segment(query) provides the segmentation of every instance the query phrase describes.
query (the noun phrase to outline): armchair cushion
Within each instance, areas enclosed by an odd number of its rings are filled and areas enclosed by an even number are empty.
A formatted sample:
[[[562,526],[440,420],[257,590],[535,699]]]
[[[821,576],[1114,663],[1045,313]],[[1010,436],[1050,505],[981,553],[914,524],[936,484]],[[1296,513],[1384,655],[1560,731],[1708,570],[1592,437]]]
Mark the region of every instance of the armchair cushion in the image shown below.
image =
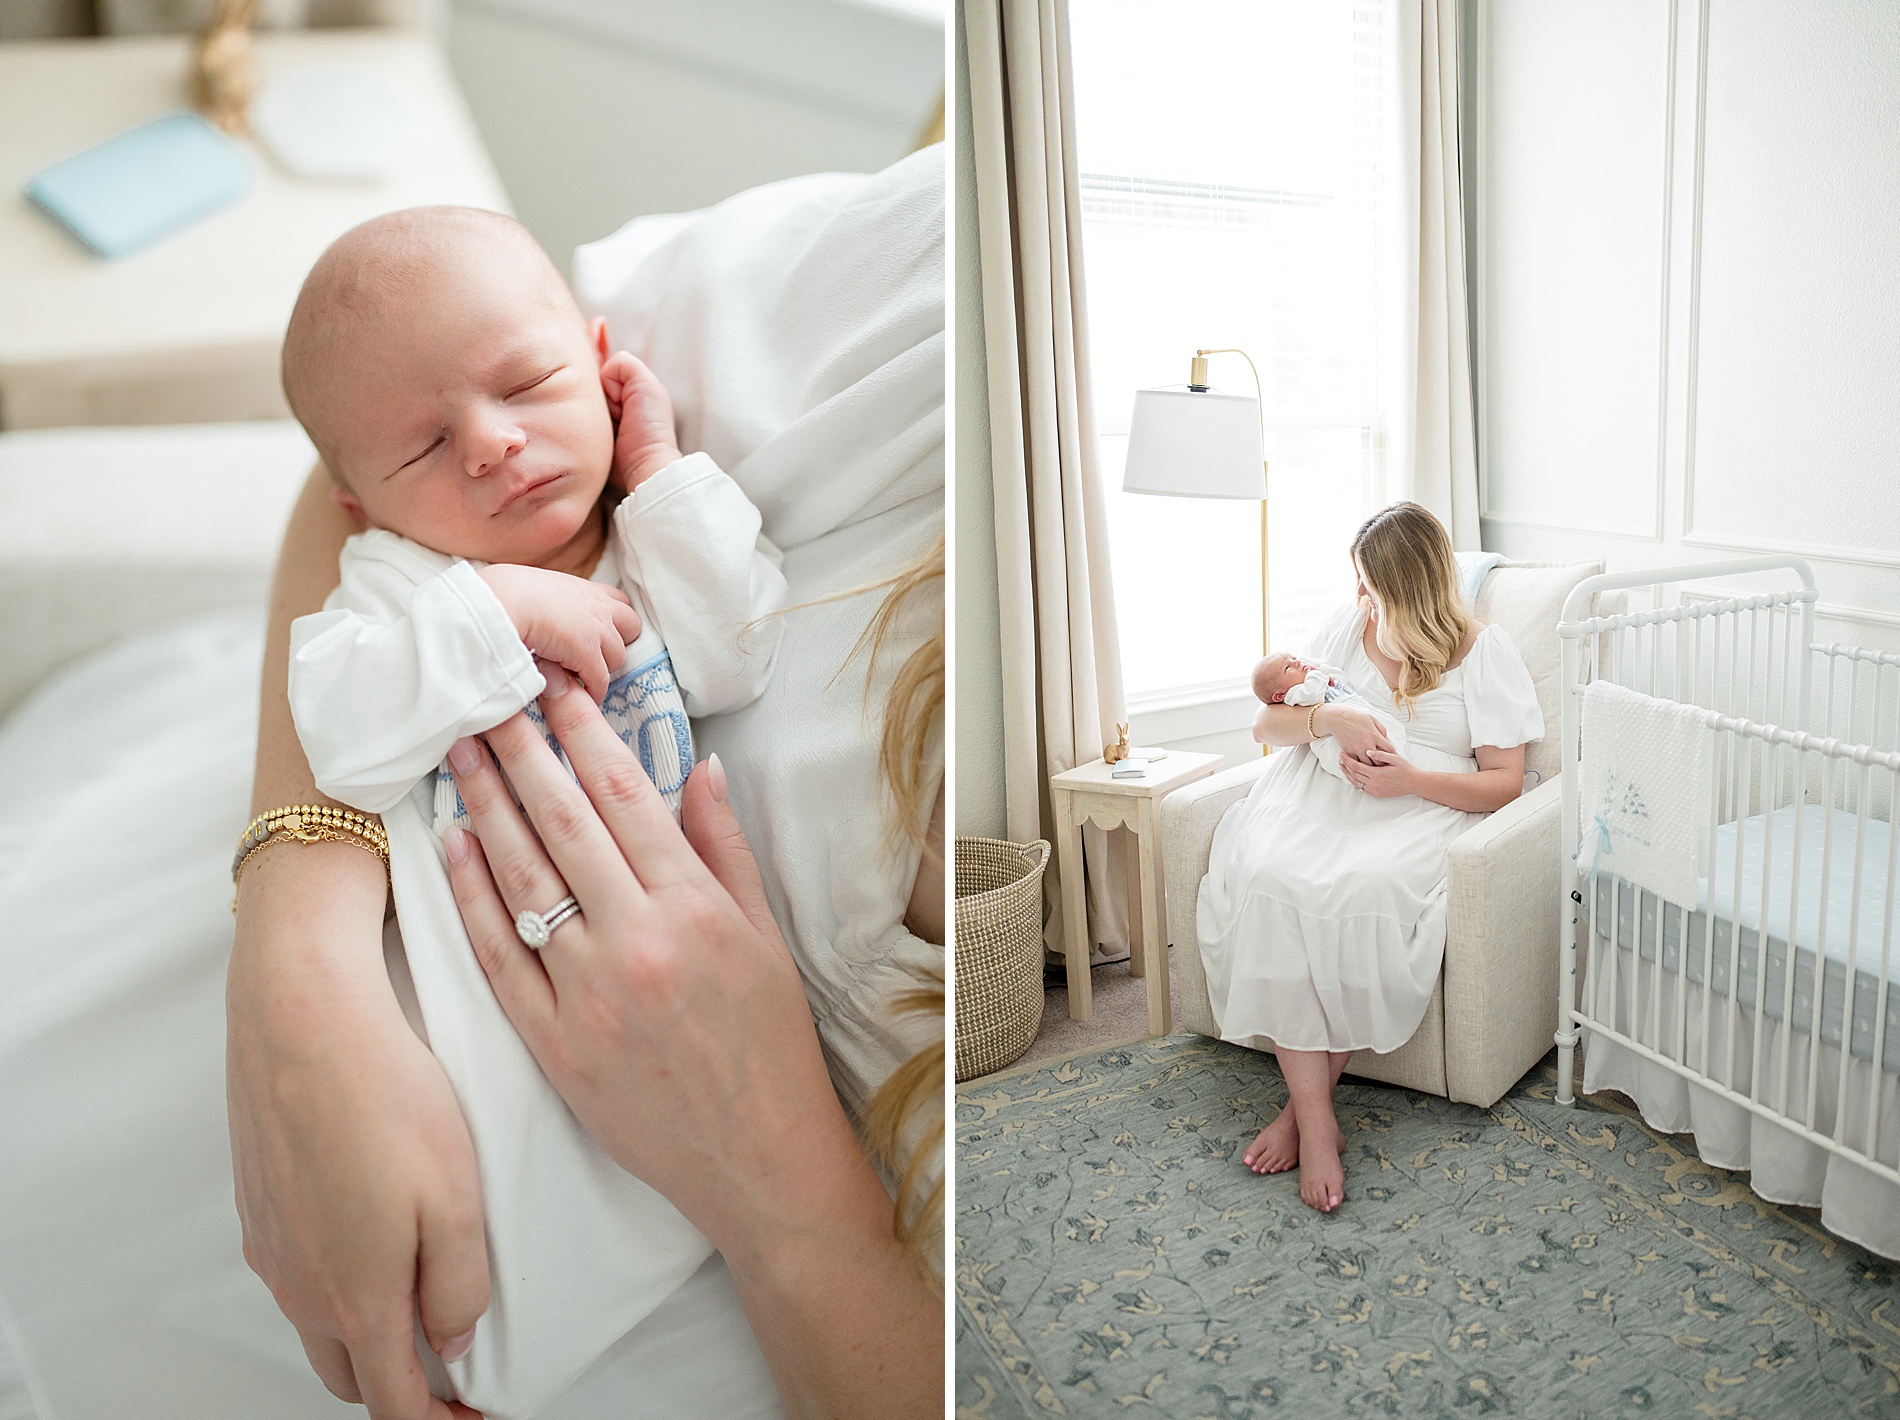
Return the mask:
[[[1579,582],[1604,570],[1601,561],[1564,564],[1504,563],[1492,570],[1481,585],[1474,610],[1480,621],[1500,625],[1511,636],[1532,676],[1546,728],[1545,737],[1526,748],[1526,771],[1536,773],[1540,784],[1554,780],[1559,769],[1558,732],[1561,705],[1558,690],[1560,650],[1556,631],[1565,598]]]
[[[1443,970],[1447,1087],[1451,1099],[1487,1106],[1503,1094],[1552,1047],[1556,1023],[1558,952],[1560,782],[1552,779],[1493,814],[1456,839],[1450,849],[1446,949]]]

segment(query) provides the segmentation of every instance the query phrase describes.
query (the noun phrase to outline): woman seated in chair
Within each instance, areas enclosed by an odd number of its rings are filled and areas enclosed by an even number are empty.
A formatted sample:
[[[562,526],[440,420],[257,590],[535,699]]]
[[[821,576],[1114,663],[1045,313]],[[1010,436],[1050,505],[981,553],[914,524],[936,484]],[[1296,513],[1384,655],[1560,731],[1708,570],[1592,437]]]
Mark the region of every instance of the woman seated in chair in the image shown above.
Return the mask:
[[[1299,1168],[1301,1198],[1325,1212],[1342,1201],[1344,1136],[1332,1108],[1332,1093],[1353,1051],[1395,1051],[1416,1031],[1433,994],[1445,945],[1448,850],[1476,820],[1516,798],[1523,787],[1525,746],[1545,733],[1534,686],[1518,650],[1502,627],[1477,624],[1462,594],[1448,534],[1429,510],[1401,501],[1368,518],[1350,543],[1359,598],[1324,624],[1311,649],[1311,660],[1342,669],[1359,695],[1404,722],[1410,760],[1397,754],[1378,717],[1344,700],[1302,707],[1268,703],[1255,722],[1255,739],[1284,748],[1335,738],[1345,777],[1323,773],[1314,753],[1281,753],[1219,823],[1198,902],[1198,934],[1220,1038],[1278,1055],[1290,1101],[1249,1146],[1243,1160],[1258,1174]]]

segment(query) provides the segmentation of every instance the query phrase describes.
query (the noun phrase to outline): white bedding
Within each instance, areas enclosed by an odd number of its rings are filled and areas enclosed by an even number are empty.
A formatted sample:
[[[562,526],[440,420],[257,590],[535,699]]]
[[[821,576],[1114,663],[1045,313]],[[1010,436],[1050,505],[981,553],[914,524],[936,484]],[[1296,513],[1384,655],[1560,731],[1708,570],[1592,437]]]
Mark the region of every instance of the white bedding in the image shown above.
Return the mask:
[[[1688,922],[1687,985],[1680,983],[1682,909],[1599,874],[1593,880],[1598,948],[1614,939],[1617,982],[1609,980],[1610,953],[1599,949],[1593,971],[1594,1016],[1672,1057],[1681,1032],[1686,1063],[1708,1074],[1832,1135],[1839,1120],[1844,1143],[1867,1150],[1870,1098],[1877,1113],[1879,1162],[1900,1167],[1900,985],[1900,943],[1894,944],[1888,972],[1888,1032],[1882,1044],[1883,1069],[1873,1067],[1875,1007],[1880,995],[1888,856],[1892,843],[1887,824],[1869,819],[1855,895],[1855,814],[1807,804],[1717,827],[1714,892],[1704,877]],[[1900,1257],[1900,1187],[1614,1042],[1585,1033],[1584,1090],[1615,1089],[1633,1098],[1652,1127],[1695,1134],[1699,1156],[1720,1167],[1751,1171],[1750,1187],[1765,1199],[1820,1208],[1825,1227],[1887,1257]],[[1817,943],[1824,940],[1819,1051],[1813,1115],[1807,1113]],[[1800,845],[1792,1004],[1783,1023],[1797,821]],[[1844,1094],[1841,1088],[1841,1024],[1851,947],[1854,987]],[[1753,1009],[1759,982],[1763,985],[1765,1026],[1756,1034]],[[1831,819],[1834,849],[1824,884],[1821,863]],[[1743,853],[1739,881],[1735,870],[1738,833]],[[1758,927],[1767,924],[1765,956]]]
[[[1857,1058],[1872,1059],[1883,956],[1887,958],[1888,1029],[1881,1046],[1885,1069],[1900,1073],[1900,939],[1900,912],[1889,924],[1886,891],[1893,844],[1888,823],[1869,818],[1859,864],[1859,892],[1855,893],[1856,814],[1815,805],[1791,806],[1716,828],[1713,932],[1707,926],[1710,880],[1702,877],[1688,928],[1690,982],[1711,979],[1716,993],[1752,1007],[1758,975],[1767,982],[1765,1012],[1773,1021],[1782,1019],[1798,811],[1800,830],[1793,1029],[1807,1035],[1813,1020],[1814,945],[1825,927],[1825,963],[1820,1021],[1824,1043],[1840,1042],[1846,962],[1855,962],[1855,994],[1849,1050]],[[1660,934],[1665,975],[1677,972],[1682,911],[1624,883],[1614,895],[1618,942],[1626,957],[1633,942],[1651,972]],[[1607,938],[1613,899],[1611,877],[1602,873],[1594,878],[1598,932]],[[1731,923],[1741,926],[1741,942],[1734,959],[1738,989],[1730,988]],[[1763,882],[1767,883],[1768,944],[1762,961],[1756,930],[1764,918]],[[1831,818],[1833,842],[1824,892],[1822,864]],[[1736,838],[1741,837],[1739,889],[1736,871]]]

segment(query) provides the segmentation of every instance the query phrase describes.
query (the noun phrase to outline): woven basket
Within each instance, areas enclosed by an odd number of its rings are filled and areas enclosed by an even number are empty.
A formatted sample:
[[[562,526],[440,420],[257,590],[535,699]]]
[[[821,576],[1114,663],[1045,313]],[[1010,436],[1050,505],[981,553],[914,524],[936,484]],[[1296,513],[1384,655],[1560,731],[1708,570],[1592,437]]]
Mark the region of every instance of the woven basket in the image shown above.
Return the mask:
[[[1043,1003],[1042,878],[1051,846],[1041,839],[1025,845],[987,838],[958,836],[955,846],[956,1080],[960,1082],[1001,1069],[1018,1059],[1032,1043],[1040,1025]]]

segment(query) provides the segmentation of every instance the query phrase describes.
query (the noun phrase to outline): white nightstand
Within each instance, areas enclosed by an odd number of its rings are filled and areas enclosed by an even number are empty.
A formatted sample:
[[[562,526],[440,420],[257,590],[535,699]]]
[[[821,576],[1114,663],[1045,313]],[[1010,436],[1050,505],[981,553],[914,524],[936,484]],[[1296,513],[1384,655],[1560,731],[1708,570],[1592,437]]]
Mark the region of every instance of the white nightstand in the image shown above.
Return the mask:
[[[328,243],[358,221],[405,206],[445,203],[508,210],[506,198],[438,47],[422,35],[402,30],[333,30],[259,35],[256,41],[260,82],[286,67],[307,63],[338,64],[371,71],[406,91],[426,114],[431,134],[413,165],[382,181],[323,181],[291,177],[252,141],[244,144],[255,160],[256,185],[243,201],[127,260],[109,263],[89,253],[19,194],[33,173],[165,111],[187,107],[188,35],[0,43],[0,304],[0,428],[286,418],[277,369],[281,336],[302,278]]]
[[[1050,785],[1060,860],[1064,915],[1064,938],[1071,1019],[1088,1019],[1093,1011],[1089,963],[1090,947],[1083,881],[1082,826],[1088,822],[1104,829],[1128,826],[1136,836],[1138,867],[1123,863],[1131,932],[1131,972],[1147,979],[1150,1035],[1166,1035],[1172,1027],[1161,848],[1155,821],[1155,805],[1171,790],[1215,773],[1224,756],[1171,751],[1140,778],[1112,779],[1111,766],[1101,759],[1051,777]]]

